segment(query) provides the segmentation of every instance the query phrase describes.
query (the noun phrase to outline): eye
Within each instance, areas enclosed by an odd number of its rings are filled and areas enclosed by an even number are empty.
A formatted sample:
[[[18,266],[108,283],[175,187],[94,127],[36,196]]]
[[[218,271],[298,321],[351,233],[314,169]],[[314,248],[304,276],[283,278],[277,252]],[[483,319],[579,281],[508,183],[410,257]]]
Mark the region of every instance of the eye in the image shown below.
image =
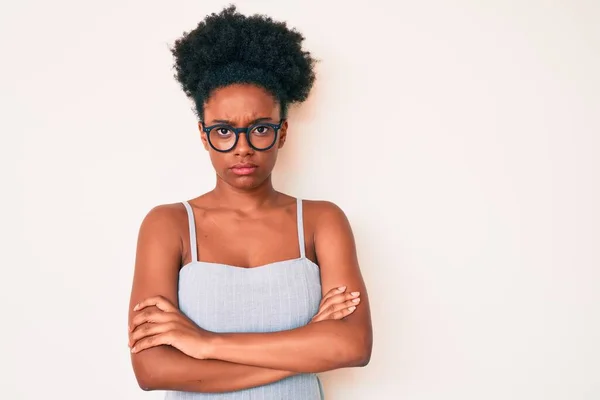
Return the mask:
[[[232,131],[227,127],[223,126],[219,127],[215,127],[212,131],[220,137],[227,137],[232,135]]]
[[[264,125],[260,125],[253,128],[252,133],[258,136],[264,135],[268,135],[272,132],[272,128],[269,126]]]

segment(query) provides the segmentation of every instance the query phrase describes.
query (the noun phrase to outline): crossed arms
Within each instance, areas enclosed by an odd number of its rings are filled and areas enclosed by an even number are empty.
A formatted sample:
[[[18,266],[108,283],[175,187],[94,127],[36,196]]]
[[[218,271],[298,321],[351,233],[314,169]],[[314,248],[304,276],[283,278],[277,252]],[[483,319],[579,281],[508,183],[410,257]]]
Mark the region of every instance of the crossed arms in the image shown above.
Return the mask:
[[[353,235],[346,217],[338,207],[328,202],[313,202],[313,212],[319,212],[318,224],[315,228],[314,241],[320,268],[323,298],[318,314],[305,326],[281,332],[220,334],[209,332],[195,325],[179,311],[177,301],[177,283],[182,247],[179,232],[174,214],[181,211],[172,205],[158,206],[148,213],[140,228],[129,314],[129,335],[134,371],[140,387],[146,390],[177,390],[199,392],[227,392],[268,384],[299,373],[313,373],[348,367],[364,366],[369,362],[372,345],[372,334],[368,298],[357,260]]]

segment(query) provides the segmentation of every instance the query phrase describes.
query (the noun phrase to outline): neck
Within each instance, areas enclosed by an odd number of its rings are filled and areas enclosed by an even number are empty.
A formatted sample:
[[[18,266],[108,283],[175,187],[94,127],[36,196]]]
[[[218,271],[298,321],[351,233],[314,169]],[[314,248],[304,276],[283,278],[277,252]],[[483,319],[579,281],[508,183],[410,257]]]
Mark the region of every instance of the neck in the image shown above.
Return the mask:
[[[228,208],[243,211],[249,211],[258,209],[273,202],[279,193],[274,188],[272,184],[271,175],[265,181],[255,188],[245,189],[236,188],[230,185],[218,177],[215,187],[212,192],[214,197],[223,208]]]

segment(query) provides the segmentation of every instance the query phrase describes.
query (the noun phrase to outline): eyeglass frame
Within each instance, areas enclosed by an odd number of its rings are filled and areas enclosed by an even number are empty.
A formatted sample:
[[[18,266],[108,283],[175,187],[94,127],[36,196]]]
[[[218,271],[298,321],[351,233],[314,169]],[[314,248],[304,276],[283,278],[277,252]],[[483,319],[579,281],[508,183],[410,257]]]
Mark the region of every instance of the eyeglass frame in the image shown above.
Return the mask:
[[[222,123],[215,124],[210,126],[206,126],[204,121],[201,121],[202,129],[207,134],[207,140],[212,149],[218,152],[225,153],[232,151],[238,144],[240,134],[242,133],[246,134],[247,141],[250,147],[257,151],[268,151],[274,146],[277,141],[279,131],[286,120],[287,119],[281,118],[278,124],[275,124],[267,122],[258,122],[242,128],[236,128],[228,124]],[[274,129],[275,135],[272,144],[266,148],[258,148],[254,146],[249,138],[249,133],[251,129],[259,126],[268,126]],[[210,131],[219,127],[224,127],[231,130],[235,135],[235,140],[232,146],[227,150],[221,150],[216,148],[212,143],[210,139]]]

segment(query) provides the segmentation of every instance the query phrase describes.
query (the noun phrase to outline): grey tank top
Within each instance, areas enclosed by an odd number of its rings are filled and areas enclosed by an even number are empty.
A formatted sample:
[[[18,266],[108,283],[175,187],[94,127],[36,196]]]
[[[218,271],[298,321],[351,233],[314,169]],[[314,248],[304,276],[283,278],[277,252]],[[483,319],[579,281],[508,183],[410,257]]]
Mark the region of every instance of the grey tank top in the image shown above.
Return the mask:
[[[181,311],[202,328],[218,333],[229,332],[271,332],[293,329],[306,325],[317,312],[321,298],[321,284],[319,267],[305,256],[302,201],[297,199],[297,227],[300,258],[279,261],[253,268],[243,268],[224,264],[199,261],[198,257],[194,214],[189,202],[183,202],[188,214],[191,256],[191,261],[182,267],[179,273],[178,298]],[[320,382],[316,374],[299,374],[267,385],[226,393],[200,393],[168,391],[165,398],[169,400],[198,399],[265,400],[319,400],[324,398]]]

